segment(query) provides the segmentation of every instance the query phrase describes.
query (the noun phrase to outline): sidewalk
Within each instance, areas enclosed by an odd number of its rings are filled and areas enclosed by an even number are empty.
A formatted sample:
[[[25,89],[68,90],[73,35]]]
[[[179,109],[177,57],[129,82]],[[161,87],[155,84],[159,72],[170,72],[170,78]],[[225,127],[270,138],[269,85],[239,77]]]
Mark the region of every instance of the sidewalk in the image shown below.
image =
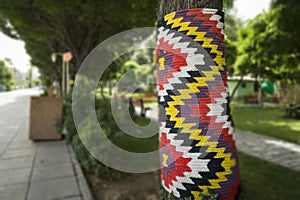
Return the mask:
[[[295,144],[271,137],[248,132],[244,131],[236,130],[235,133],[236,142],[238,150],[244,153],[257,157],[261,159],[296,171],[300,172],[300,145]]]
[[[29,113],[29,95],[34,93],[31,91],[26,91],[25,94],[16,94],[13,101],[0,106],[0,196],[0,200],[48,200],[52,199],[81,200],[88,200],[92,198],[79,165],[74,156],[72,148],[63,141],[49,142],[33,142],[28,139]]]
[[[250,133],[245,131],[235,130],[235,134],[236,144],[239,151],[256,157],[261,159],[281,166],[286,167],[292,170],[300,172],[300,145],[295,144],[271,137],[266,136],[253,133]],[[145,115],[149,118],[157,120],[158,118],[158,106],[152,106],[150,111]]]

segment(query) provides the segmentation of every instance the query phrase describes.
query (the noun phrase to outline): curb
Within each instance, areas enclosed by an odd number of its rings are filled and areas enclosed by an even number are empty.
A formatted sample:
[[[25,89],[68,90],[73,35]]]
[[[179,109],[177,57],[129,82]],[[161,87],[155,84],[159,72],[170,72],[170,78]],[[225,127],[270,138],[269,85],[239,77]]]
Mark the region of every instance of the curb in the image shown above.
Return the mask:
[[[70,154],[70,158],[73,165],[74,170],[75,172],[75,176],[77,180],[79,187],[80,190],[82,194],[82,199],[85,200],[94,200],[92,194],[85,177],[83,173],[82,169],[76,157],[76,155],[73,149],[72,145],[68,144],[67,144]]]

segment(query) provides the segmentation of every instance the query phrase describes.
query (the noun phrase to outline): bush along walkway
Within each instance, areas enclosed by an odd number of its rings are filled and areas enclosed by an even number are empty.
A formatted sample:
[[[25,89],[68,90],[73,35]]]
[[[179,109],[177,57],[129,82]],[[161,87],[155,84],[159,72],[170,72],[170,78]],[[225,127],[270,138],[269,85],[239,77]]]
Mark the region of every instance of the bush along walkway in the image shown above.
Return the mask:
[[[78,163],[74,156],[72,148],[63,141],[47,142],[33,142],[28,139],[29,109],[29,97],[32,93],[28,90],[25,94],[20,91],[15,94],[16,96],[15,101],[0,105],[0,195],[0,199],[27,200],[49,200],[51,199],[86,200],[92,199],[84,178]]]
[[[237,146],[238,150],[242,152],[272,163],[300,172],[300,145],[295,144],[271,137],[257,134],[245,131],[235,130],[235,134]]]

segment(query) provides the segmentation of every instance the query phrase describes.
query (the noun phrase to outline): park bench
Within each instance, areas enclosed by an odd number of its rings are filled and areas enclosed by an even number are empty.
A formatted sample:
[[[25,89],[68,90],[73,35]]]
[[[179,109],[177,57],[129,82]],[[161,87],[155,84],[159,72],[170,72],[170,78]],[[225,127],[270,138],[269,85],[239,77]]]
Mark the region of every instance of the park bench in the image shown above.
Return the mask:
[[[134,108],[138,107],[140,110],[140,116],[144,117],[146,116],[146,112],[152,109],[150,107],[146,107],[145,108],[143,99],[140,99],[130,98],[129,103],[130,101],[130,104],[134,106]],[[136,113],[136,108],[135,111]]]
[[[287,104],[285,111],[287,117],[294,118],[299,118],[300,116],[300,104]]]
[[[251,105],[251,103],[258,104],[258,96],[255,92],[254,94],[246,95],[244,97],[244,103],[246,104],[250,103]]]

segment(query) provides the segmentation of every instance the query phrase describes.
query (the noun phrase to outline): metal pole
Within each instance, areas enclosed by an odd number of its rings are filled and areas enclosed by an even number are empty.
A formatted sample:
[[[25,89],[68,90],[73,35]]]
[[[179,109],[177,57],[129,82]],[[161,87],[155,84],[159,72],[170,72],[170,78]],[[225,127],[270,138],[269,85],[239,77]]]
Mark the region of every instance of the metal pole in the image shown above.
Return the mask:
[[[62,95],[66,94],[65,93],[65,65],[64,58],[62,55]]]
[[[70,91],[70,81],[69,66],[69,62],[66,62],[66,89],[67,95]]]

